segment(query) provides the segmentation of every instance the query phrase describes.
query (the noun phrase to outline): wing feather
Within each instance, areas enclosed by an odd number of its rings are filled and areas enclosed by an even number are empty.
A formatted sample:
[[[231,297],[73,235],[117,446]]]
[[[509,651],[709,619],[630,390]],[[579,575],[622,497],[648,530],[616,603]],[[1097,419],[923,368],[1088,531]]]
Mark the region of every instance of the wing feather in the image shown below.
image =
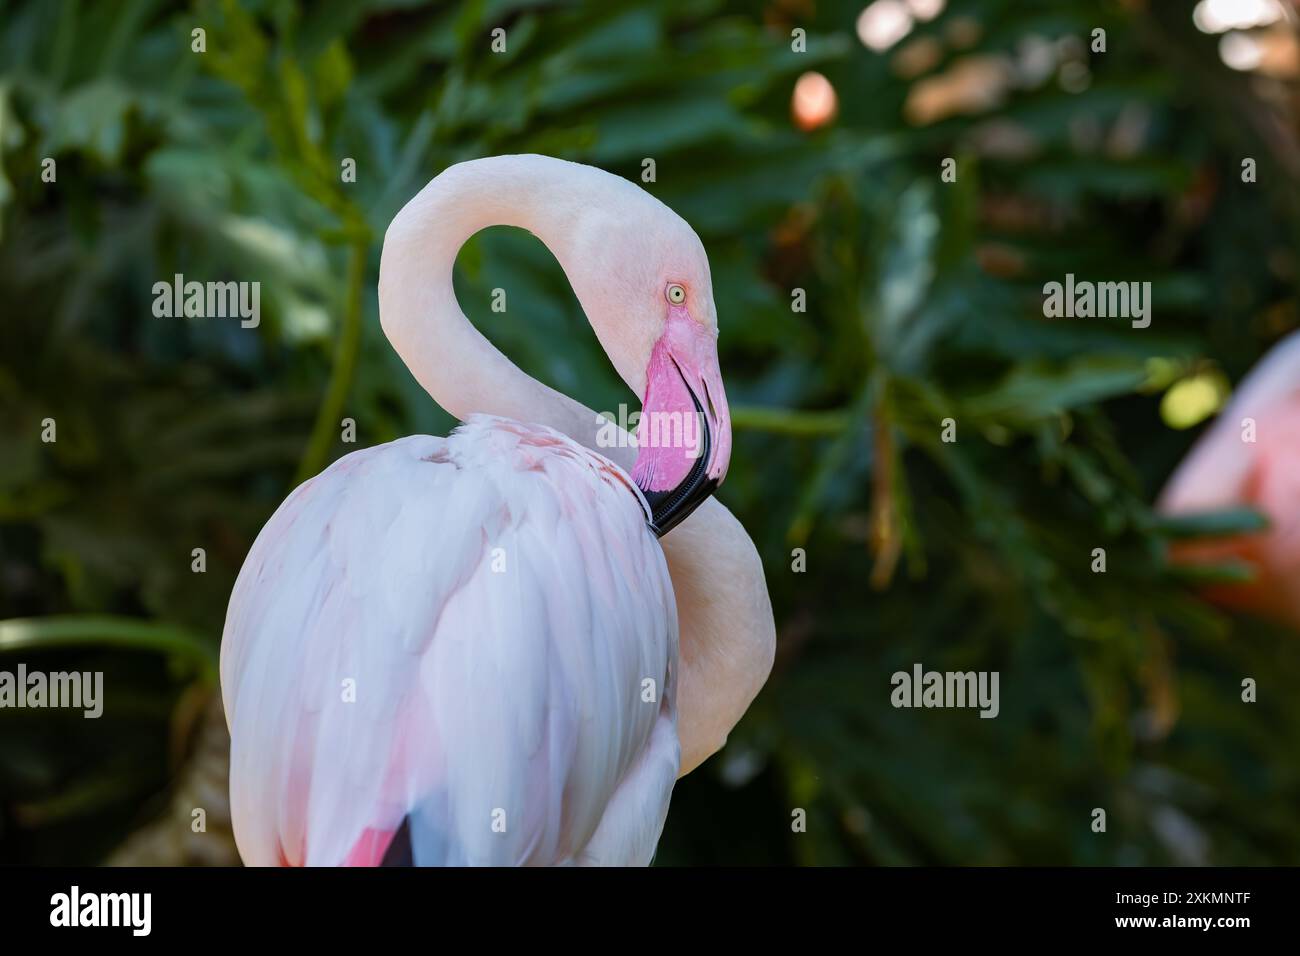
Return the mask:
[[[581,854],[657,733],[657,764],[676,763],[676,750],[663,748],[665,726],[675,747],[676,608],[664,557],[621,470],[551,430],[477,415],[445,440],[418,436],[348,455],[294,492],[270,520],[251,549],[231,597],[222,649],[222,688],[232,736],[232,810],[239,850],[249,864],[330,864],[383,856],[374,834],[390,834],[408,819],[414,859],[419,864],[538,864],[571,862]],[[646,856],[643,834],[603,851],[605,858]],[[667,794],[657,773],[651,789],[666,813]],[[646,679],[653,681],[654,701],[641,699]]]

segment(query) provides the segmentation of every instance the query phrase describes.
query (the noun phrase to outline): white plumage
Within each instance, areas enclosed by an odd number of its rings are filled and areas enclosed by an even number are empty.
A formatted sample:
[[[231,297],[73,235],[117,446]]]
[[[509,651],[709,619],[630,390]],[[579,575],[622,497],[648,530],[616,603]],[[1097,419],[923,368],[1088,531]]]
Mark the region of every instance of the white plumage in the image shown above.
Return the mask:
[[[221,684],[232,735],[231,795],[237,842],[246,864],[375,864],[406,817],[415,864],[646,864],[654,853],[679,765],[674,686],[678,646],[676,603],[663,552],[647,526],[640,494],[622,469],[549,428],[476,415],[446,439],[418,435],[348,455],[297,489],[266,524],[244,564],[231,598],[222,645]]]
[[[704,248],[685,221],[637,186],[597,169],[542,156],[502,156],[469,161],[444,170],[398,213],[386,233],[378,280],[381,326],[410,371],[435,401],[466,423],[447,440],[419,436],[348,455],[296,490],[269,521],[249,553],[230,600],[222,647],[221,682],[232,739],[231,810],[237,845],[249,864],[646,864],[654,854],[675,780],[721,747],[772,668],[775,630],[760,559],[739,521],[709,495],[726,474],[731,448],[730,420],[718,362],[716,313]],[[631,450],[604,440],[605,419],[524,374],[473,328],[456,301],[451,274],[458,249],[473,233],[496,223],[529,229],[555,253],[610,361],[651,418],[697,409],[705,439],[698,459],[651,440]]]

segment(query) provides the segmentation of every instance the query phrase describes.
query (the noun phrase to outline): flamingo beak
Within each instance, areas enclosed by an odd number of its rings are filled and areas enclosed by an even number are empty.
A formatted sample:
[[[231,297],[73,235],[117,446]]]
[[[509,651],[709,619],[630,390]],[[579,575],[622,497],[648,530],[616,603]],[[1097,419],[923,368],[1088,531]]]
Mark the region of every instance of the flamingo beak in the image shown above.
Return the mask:
[[[651,509],[649,525],[658,537],[666,534],[712,494],[725,477],[731,452],[730,418],[719,367],[716,332],[692,318],[683,306],[671,306],[664,332],[653,348],[647,371],[647,384],[637,431],[638,452],[632,475]]]

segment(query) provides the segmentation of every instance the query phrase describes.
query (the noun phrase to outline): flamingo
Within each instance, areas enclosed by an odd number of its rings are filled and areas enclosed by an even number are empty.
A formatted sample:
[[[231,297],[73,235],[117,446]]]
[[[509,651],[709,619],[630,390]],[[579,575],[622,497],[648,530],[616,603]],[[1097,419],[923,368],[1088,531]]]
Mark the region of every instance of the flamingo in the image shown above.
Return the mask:
[[[710,494],[725,477],[731,450],[730,420],[717,357],[717,321],[705,248],[687,222],[638,186],[598,169],[535,154],[464,161],[441,172],[396,215],[385,234],[379,278],[380,326],[411,372],[432,398],[462,422],[447,438],[413,436],[346,455],[292,492],[261,530],[234,584],[223,633],[219,676],[231,739],[231,812],[239,853],[248,865],[646,865],[654,855],[675,781],[719,749],[768,677],[776,637],[758,551],[736,518]],[[642,403],[642,420],[682,414],[702,423],[690,441],[610,443],[608,423],[583,405],[526,376],[469,323],[453,295],[452,269],[459,247],[479,229],[500,224],[529,229],[555,254],[614,369]]]
[[[1171,477],[1158,500],[1158,509],[1169,514],[1185,514],[1242,505],[1256,508],[1270,520],[1266,531],[1218,540],[1180,543],[1173,553],[1176,559],[1192,563],[1228,559],[1243,560],[1257,573],[1251,583],[1215,586],[1207,590],[1207,596],[1227,606],[1257,611],[1300,629],[1300,332],[1294,332],[1273,347],[1240,384],[1232,400]]]

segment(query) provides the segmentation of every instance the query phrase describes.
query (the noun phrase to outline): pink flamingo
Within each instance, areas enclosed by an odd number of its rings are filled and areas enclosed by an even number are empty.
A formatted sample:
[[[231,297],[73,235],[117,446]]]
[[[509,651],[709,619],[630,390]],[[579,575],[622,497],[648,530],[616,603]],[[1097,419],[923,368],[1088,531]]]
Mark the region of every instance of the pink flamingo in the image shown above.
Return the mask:
[[[637,186],[597,169],[541,156],[506,156],[461,163],[436,176],[393,220],[385,237],[378,288],[382,328],[416,378],[436,401],[464,422],[446,439],[417,435],[347,455],[294,491],[265,525],[245,561],[230,600],[222,644],[221,685],[231,736],[231,804],[237,845],[249,865],[457,865],[648,864],[654,854],[675,780],[720,748],[766,679],[774,652],[774,623],[759,556],[739,522],[710,494],[726,473],[731,445],[729,416],[717,359],[717,325],[707,258],[698,237],[682,219]],[[687,440],[620,448],[594,412],[526,376],[470,325],[454,298],[451,273],[458,249],[476,231],[496,223],[529,229],[556,255],[615,370],[643,403],[643,420],[704,421]]]
[[[1232,400],[1170,479],[1157,504],[1164,513],[1184,514],[1244,505],[1254,507],[1268,517],[1271,526],[1263,532],[1215,540],[1180,543],[1173,553],[1175,558],[1192,563],[1236,558],[1251,565],[1257,576],[1250,584],[1213,586],[1206,595],[1226,605],[1260,612],[1300,628],[1300,331],[1279,342],[1239,385]]]

